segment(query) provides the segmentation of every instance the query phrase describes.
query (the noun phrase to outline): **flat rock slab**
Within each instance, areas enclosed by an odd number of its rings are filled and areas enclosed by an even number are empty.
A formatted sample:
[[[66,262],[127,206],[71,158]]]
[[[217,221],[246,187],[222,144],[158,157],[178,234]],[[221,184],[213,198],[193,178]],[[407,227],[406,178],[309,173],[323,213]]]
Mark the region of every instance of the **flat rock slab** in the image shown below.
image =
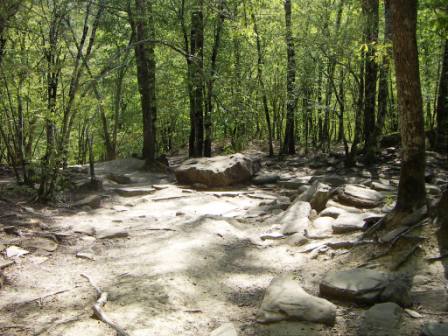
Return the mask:
[[[260,161],[252,159],[242,154],[238,153],[230,156],[221,156],[210,158],[191,159],[186,161],[178,167],[175,171],[176,178],[179,184],[184,184],[191,185],[198,183],[212,187],[222,187],[240,183],[250,180],[255,173],[260,169]]]
[[[402,306],[406,307],[410,306],[411,302],[409,291],[409,284],[405,281],[397,276],[368,269],[353,269],[355,270],[341,271],[328,273],[323,279],[320,284],[320,294],[324,297],[338,299],[344,301],[350,301],[368,304],[384,302],[394,302]]]
[[[338,200],[345,204],[356,207],[363,208],[373,208],[378,206],[382,204],[384,200],[384,196],[380,192],[367,188],[355,185],[347,185],[339,191],[338,196]]]
[[[398,334],[403,310],[400,306],[395,303],[389,303],[381,303],[375,305],[365,312],[358,334],[360,336],[394,336]]]
[[[347,233],[355,231],[363,230],[365,226],[365,219],[370,215],[365,213],[360,214],[346,213],[338,217],[332,224],[333,232],[339,234],[343,233]]]
[[[311,212],[311,207],[310,203],[298,200],[291,204],[286,210],[275,216],[269,219],[269,223],[276,224],[282,226],[281,232],[286,235],[297,233],[303,233],[303,230],[308,228],[310,222],[308,218]]]
[[[131,177],[125,175],[115,174],[110,174],[106,176],[108,179],[119,184],[129,184],[134,183],[134,182]]]
[[[35,238],[29,239],[22,242],[21,246],[26,249],[31,249],[42,250],[50,252],[54,252],[58,247],[57,243],[49,239],[37,237]]]
[[[221,326],[213,331],[210,335],[211,336],[238,336],[238,333],[236,328],[233,323],[226,323]]]
[[[129,236],[129,234],[127,231],[119,229],[106,229],[100,231],[100,230],[96,232],[96,237],[99,239],[108,239],[125,238]]]
[[[280,178],[280,176],[276,175],[257,175],[252,179],[252,183],[253,183],[256,185],[262,185],[269,184],[273,184],[278,182]]]
[[[97,209],[102,207],[102,203],[105,197],[100,195],[91,195],[75,202],[72,205],[72,207],[79,207],[88,206],[92,208],[93,209]]]
[[[427,323],[422,327],[421,336],[444,336],[448,335],[448,323]]]
[[[334,174],[330,175],[327,175],[315,176],[311,178],[310,183],[312,183],[316,181],[327,184],[333,187],[338,187],[343,185],[347,183],[346,179],[339,175]]]
[[[284,275],[273,279],[266,291],[263,301],[261,305],[258,317],[258,321],[264,323],[274,322],[286,320],[306,321],[334,325],[336,317],[336,306],[332,303],[324,299],[310,295],[301,287],[293,275]]]
[[[323,236],[329,236],[333,233],[333,229],[332,226],[335,221],[335,219],[331,217],[327,217],[325,216],[323,217],[319,217],[313,221],[310,231],[310,235],[318,237]]]
[[[115,191],[119,196],[126,197],[130,197],[145,196],[153,193],[157,190],[156,189],[151,187],[129,187],[125,188],[118,188],[114,189],[114,193]]]

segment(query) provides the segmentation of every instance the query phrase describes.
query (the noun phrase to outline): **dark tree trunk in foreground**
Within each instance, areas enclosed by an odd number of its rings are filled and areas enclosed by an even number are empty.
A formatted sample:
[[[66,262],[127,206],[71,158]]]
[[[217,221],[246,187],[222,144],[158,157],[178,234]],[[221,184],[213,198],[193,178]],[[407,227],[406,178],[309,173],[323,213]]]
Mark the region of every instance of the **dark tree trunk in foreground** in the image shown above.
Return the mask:
[[[6,32],[8,24],[10,20],[17,12],[19,8],[20,1],[12,0],[1,0],[0,3],[0,65],[1,65],[5,47],[6,43]]]
[[[376,91],[378,72],[378,66],[375,59],[376,53],[376,45],[378,41],[379,11],[379,0],[363,0],[363,10],[365,23],[365,31],[366,43],[368,47],[365,60],[365,90],[364,113],[364,137],[365,149],[367,160],[371,159],[374,148],[372,139],[375,126],[376,95],[377,89]]]
[[[295,154],[295,111],[297,103],[297,99],[295,90],[296,72],[296,65],[294,44],[291,23],[291,0],[285,0],[284,5],[285,12],[286,34],[287,56],[287,113],[285,137],[282,152],[284,154]]]
[[[192,58],[190,70],[192,72],[190,76],[192,92],[191,91],[192,99],[192,109],[190,117],[191,121],[190,140],[190,156],[197,157],[203,157],[204,141],[204,108],[203,104],[204,80],[204,69],[203,65],[204,55],[204,22],[202,7],[202,0],[198,2],[197,8],[192,12],[191,23],[191,30],[190,45],[191,49],[190,54]]]
[[[410,212],[425,205],[426,199],[425,181],[424,177],[425,169],[425,138],[421,86],[419,72],[419,64],[416,34],[417,14],[417,0],[391,0],[391,8],[393,31],[393,45],[398,93],[398,101],[400,113],[400,128],[402,146],[401,153],[401,171],[396,210],[404,212]]]
[[[143,118],[143,157],[148,167],[155,161],[156,151],[156,119],[157,115],[156,100],[156,83],[155,81],[156,65],[154,49],[154,43],[144,43],[135,45],[135,51],[137,67],[138,84],[139,88]],[[135,0],[135,11],[132,15],[132,23],[136,42],[141,41],[154,39],[154,24],[152,14],[152,0]]]
[[[442,153],[448,153],[448,38],[445,42],[442,67],[438,94],[436,114],[437,119],[436,138],[436,149]]]

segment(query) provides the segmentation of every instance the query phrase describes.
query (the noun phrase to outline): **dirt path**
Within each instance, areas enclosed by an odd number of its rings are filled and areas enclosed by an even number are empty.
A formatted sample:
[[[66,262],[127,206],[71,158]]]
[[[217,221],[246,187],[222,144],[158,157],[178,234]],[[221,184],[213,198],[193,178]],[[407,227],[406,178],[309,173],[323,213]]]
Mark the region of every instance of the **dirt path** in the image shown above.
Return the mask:
[[[147,176],[145,181],[144,173],[134,173],[134,184],[125,186],[108,182],[102,207],[97,209],[55,210],[44,212],[51,221],[47,224],[50,231],[64,233],[64,238],[54,253],[41,248],[29,249],[32,253],[16,259],[16,265],[5,270],[9,284],[1,290],[0,311],[0,335],[116,335],[109,326],[91,317],[91,307],[96,299],[95,290],[82,275],[86,275],[110,297],[104,311],[132,336],[155,335],[159,336],[186,335],[204,336],[223,323],[233,322],[243,336],[256,335],[293,336],[299,331],[304,335],[353,335],[361,307],[343,306],[338,308],[338,323],[334,328],[308,323],[297,324],[285,322],[265,326],[256,322],[256,314],[266,288],[274,276],[289,272],[297,273],[307,291],[316,294],[321,274],[350,262],[350,258],[338,253],[320,256],[301,253],[303,248],[259,239],[261,234],[269,230],[272,225],[262,220],[281,210],[272,210],[282,197],[276,189],[264,189],[246,186],[227,191],[196,191],[176,186],[167,176]],[[148,195],[121,197],[116,189],[147,188],[149,180],[156,190],[147,190]],[[410,321],[410,330],[418,329],[420,324]],[[443,285],[444,279],[442,275],[436,282]],[[107,174],[108,170],[99,168],[102,175]]]

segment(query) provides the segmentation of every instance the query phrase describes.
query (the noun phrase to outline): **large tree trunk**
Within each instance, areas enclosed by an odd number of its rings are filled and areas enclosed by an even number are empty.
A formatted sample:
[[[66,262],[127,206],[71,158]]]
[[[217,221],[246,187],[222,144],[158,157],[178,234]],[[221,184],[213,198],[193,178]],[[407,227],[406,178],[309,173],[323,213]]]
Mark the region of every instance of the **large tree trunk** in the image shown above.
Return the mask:
[[[20,1],[14,0],[2,0],[0,3],[0,65],[1,65],[5,47],[6,43],[6,32],[8,24],[10,20],[17,12],[19,8]]]
[[[154,47],[154,42],[137,44],[134,49],[136,57],[138,83],[141,101],[143,121],[143,149],[142,154],[147,166],[155,162],[156,154],[156,119],[157,115],[156,98],[156,80],[155,76],[156,70],[156,65]],[[133,27],[136,41],[154,40],[154,25],[152,9],[152,0],[135,0],[135,12],[131,14],[131,24]]]
[[[373,146],[372,137],[375,126],[376,94],[377,90],[378,65],[375,60],[376,52],[376,45],[378,41],[379,11],[379,0],[363,0],[363,11],[365,23],[365,32],[366,42],[368,49],[366,53],[365,64],[365,90],[364,113],[364,139],[366,156],[367,160],[372,159]]]
[[[422,100],[416,32],[417,16],[417,0],[392,0],[391,5],[391,10],[393,26],[393,44],[398,94],[398,100],[400,115],[401,141],[402,145],[401,156],[401,172],[396,209],[401,212],[409,212],[426,204],[426,195],[424,174],[425,170],[425,138]]]
[[[191,115],[190,146],[193,146],[190,149],[191,156],[195,157],[199,157],[203,156],[204,144],[204,108],[203,104],[204,80],[204,68],[203,64],[204,60],[204,28],[203,7],[202,0],[199,0],[195,9],[192,13],[191,21],[191,25],[190,48],[191,46],[190,56],[193,60],[191,62],[191,73],[190,77],[192,88],[192,108]]]
[[[284,142],[282,150],[282,154],[295,154],[295,111],[297,103],[296,84],[295,85],[296,77],[296,67],[295,50],[291,22],[291,0],[285,0],[284,4],[285,14],[286,34],[287,56],[287,111],[286,128]]]
[[[209,78],[207,80],[207,91],[206,110],[204,126],[205,131],[204,152],[204,156],[211,157],[212,131],[212,124],[213,102],[213,93],[214,83],[216,78],[217,68],[217,60],[221,42],[221,38],[225,16],[224,13],[225,4],[225,0],[220,0],[218,9],[219,11],[216,27],[212,52],[211,59]]]
[[[439,85],[437,104],[436,115],[437,119],[436,138],[436,150],[437,150],[443,153],[448,153],[448,38],[445,42],[442,67]]]

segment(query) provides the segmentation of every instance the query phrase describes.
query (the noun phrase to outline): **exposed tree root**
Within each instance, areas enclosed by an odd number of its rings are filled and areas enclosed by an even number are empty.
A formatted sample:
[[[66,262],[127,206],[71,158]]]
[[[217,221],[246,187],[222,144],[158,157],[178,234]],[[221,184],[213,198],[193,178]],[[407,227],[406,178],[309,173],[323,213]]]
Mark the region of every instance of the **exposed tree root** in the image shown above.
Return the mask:
[[[119,336],[131,336],[124,329],[115,322],[109,318],[103,310],[104,305],[107,303],[108,297],[108,292],[102,292],[100,288],[95,285],[90,278],[90,277],[82,273],[81,276],[87,279],[90,284],[95,290],[97,294],[97,300],[92,308],[96,317],[116,331]]]
[[[397,270],[409,260],[417,251],[421,249],[420,245],[419,244],[415,244],[410,248],[408,252],[403,255],[391,266],[391,270],[395,271]]]

